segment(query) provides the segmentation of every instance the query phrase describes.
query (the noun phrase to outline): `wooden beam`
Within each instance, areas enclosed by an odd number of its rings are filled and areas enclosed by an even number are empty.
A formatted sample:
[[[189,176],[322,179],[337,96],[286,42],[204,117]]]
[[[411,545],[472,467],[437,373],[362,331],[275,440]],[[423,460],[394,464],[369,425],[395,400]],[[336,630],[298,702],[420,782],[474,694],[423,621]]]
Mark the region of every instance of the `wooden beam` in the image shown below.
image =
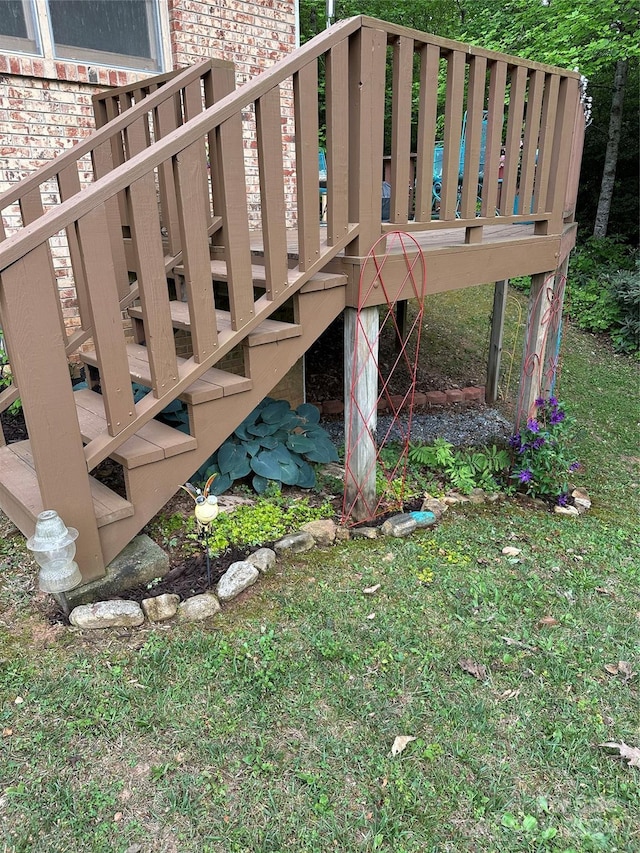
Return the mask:
[[[495,403],[498,397],[498,390],[503,340],[503,332],[508,286],[508,280],[503,280],[495,282],[492,316],[487,375],[487,381],[485,391],[485,401],[489,404]]]
[[[378,356],[379,312],[377,307],[360,309],[346,308],[344,316],[344,347],[345,452],[345,505],[348,514],[353,521],[361,521],[372,517],[376,504],[376,443],[378,384]]]

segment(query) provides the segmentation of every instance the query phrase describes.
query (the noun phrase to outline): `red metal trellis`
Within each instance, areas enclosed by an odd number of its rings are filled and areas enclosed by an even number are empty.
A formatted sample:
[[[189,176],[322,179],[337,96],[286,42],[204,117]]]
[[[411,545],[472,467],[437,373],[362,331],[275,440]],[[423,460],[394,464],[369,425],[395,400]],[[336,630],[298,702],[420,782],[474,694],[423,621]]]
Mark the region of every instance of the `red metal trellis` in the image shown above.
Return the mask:
[[[352,359],[352,378],[347,410],[353,414],[345,420],[346,439],[345,488],[343,506],[343,521],[352,523],[372,519],[391,508],[400,507],[403,500],[423,318],[426,281],[426,266],[423,252],[414,237],[406,232],[394,231],[383,236],[374,245],[361,269],[356,327],[356,339]],[[378,361],[378,344],[386,327],[393,327],[398,343],[396,359],[387,375],[383,374]],[[357,390],[367,361],[374,360],[378,378],[377,395],[363,406]],[[386,302],[379,306],[379,326],[374,338],[370,339],[361,320],[361,313],[370,300],[378,305],[381,291]],[[400,297],[416,301],[416,309],[403,334],[395,310]],[[368,458],[366,471],[354,470],[352,463],[360,442],[375,446],[375,453]],[[390,394],[391,380],[397,370],[404,365],[409,375],[409,386],[401,395]],[[391,413],[391,419],[379,441],[377,433],[377,412],[383,400]],[[393,294],[385,282],[385,267],[393,257]],[[375,498],[368,495],[363,486],[374,471],[376,478]],[[392,440],[401,444],[400,454],[391,457],[383,452]],[[401,285],[397,286],[398,272],[404,265],[404,275]],[[415,341],[415,351],[411,354],[408,342]],[[386,242],[383,255],[376,252]]]

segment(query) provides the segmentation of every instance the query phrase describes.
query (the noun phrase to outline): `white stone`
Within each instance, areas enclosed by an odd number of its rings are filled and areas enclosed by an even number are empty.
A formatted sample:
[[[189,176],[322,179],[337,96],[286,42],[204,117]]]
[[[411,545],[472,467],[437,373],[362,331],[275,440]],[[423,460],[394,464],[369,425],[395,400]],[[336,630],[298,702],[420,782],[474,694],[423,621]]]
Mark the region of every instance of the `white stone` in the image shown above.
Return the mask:
[[[575,517],[579,515],[578,509],[574,506],[564,506],[556,505],[554,508],[554,512],[557,514]]]
[[[256,567],[260,572],[265,573],[271,569],[276,564],[276,554],[271,548],[261,548],[246,557],[246,562],[250,563]]]
[[[213,593],[204,593],[192,597],[184,601],[179,604],[177,614],[180,619],[186,621],[202,621],[213,616],[219,612],[221,608],[220,602]]]
[[[101,629],[115,627],[135,627],[141,625],[144,621],[144,614],[137,602],[121,600],[100,601],[92,604],[80,605],[72,610],[69,617],[70,624],[82,629]]]
[[[225,573],[217,584],[216,591],[219,599],[224,602],[233,599],[248,587],[255,583],[259,576],[259,570],[251,563],[247,561],[239,561],[230,565]]]
[[[300,553],[311,549],[316,545],[312,535],[306,531],[300,531],[284,537],[273,545],[276,553],[290,552],[295,553]]]
[[[311,534],[317,546],[322,547],[327,547],[335,543],[336,535],[337,524],[331,519],[322,519],[309,522],[302,526],[302,530]]]
[[[141,604],[143,612],[148,620],[154,622],[158,622],[173,618],[176,614],[180,600],[180,597],[176,594],[167,594],[169,593],[144,599]]]
[[[359,527],[351,529],[351,535],[353,539],[360,538],[374,539],[378,538],[379,532],[378,528],[364,526],[366,527]]]
[[[421,508],[422,511],[428,511],[433,512],[437,519],[440,519],[444,513],[448,511],[449,508],[447,504],[437,499],[430,496],[426,496]]]

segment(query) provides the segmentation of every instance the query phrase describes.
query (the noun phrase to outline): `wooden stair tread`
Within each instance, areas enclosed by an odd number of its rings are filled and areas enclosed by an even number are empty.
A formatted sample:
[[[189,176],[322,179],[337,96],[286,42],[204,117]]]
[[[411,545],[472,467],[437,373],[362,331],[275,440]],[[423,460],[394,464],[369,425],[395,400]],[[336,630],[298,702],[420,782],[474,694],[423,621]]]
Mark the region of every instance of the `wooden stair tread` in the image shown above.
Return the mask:
[[[21,506],[26,515],[30,517],[35,525],[37,515],[45,509],[42,500],[31,451],[30,442],[28,440],[10,444],[0,448],[0,491],[4,491],[11,495]],[[118,520],[135,515],[133,505],[93,477],[89,476],[90,487],[98,528]]]
[[[209,369],[198,379],[193,382],[179,397],[181,401],[194,405],[245,391],[251,389],[252,385],[251,379],[246,377],[237,375],[214,367]],[[141,345],[135,344],[127,344],[126,348],[130,374],[133,381],[147,387],[151,387],[152,381],[147,348]],[[80,354],[83,361],[93,367],[98,367],[97,353],[90,351]],[[178,356],[176,360],[179,368],[185,364],[187,360]]]
[[[348,281],[348,277],[341,273],[333,273],[319,272],[309,279],[300,289],[301,294],[338,287],[343,287],[347,285]]]
[[[127,468],[131,469],[195,449],[198,445],[195,438],[153,419],[143,426],[135,435],[128,439],[111,454],[112,458]],[[102,396],[87,389],[80,389],[74,393],[81,434],[85,441],[89,442],[105,431],[107,424]]]
[[[269,319],[265,319],[242,341],[250,347],[298,336],[303,333],[300,325]],[[190,330],[191,326],[188,302],[173,300],[170,305],[172,324],[175,329]],[[218,332],[231,329],[231,312],[216,308],[216,323]],[[142,319],[142,310],[140,306],[129,307],[129,315],[134,319]]]

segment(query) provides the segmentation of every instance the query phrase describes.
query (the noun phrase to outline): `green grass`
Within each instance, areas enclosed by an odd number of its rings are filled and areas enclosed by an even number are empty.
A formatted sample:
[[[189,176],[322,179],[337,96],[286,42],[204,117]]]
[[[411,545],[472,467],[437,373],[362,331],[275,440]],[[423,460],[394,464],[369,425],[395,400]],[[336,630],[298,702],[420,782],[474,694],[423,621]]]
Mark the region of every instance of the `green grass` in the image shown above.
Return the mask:
[[[407,540],[356,541],[283,561],[243,600],[203,627],[174,625],[94,634],[51,628],[43,618],[44,601],[33,593],[34,568],[24,555],[23,539],[5,522],[0,558],[0,850],[30,853],[124,851],[138,843],[144,851],[219,853],[362,851],[464,853],[639,851],[640,772],[598,745],[609,740],[640,746],[638,679],[609,674],[604,667],[624,660],[640,672],[640,551],[637,538],[637,367],[601,348],[595,338],[567,331],[559,395],[581,424],[578,453],[585,466],[578,479],[593,495],[593,511],[575,520],[525,508],[520,501],[450,510],[437,528]],[[486,667],[486,679],[476,679],[458,663],[465,659]],[[390,756],[396,735],[416,736],[400,755]],[[505,544],[522,549],[515,558],[501,554]],[[362,591],[380,583],[374,596]]]

